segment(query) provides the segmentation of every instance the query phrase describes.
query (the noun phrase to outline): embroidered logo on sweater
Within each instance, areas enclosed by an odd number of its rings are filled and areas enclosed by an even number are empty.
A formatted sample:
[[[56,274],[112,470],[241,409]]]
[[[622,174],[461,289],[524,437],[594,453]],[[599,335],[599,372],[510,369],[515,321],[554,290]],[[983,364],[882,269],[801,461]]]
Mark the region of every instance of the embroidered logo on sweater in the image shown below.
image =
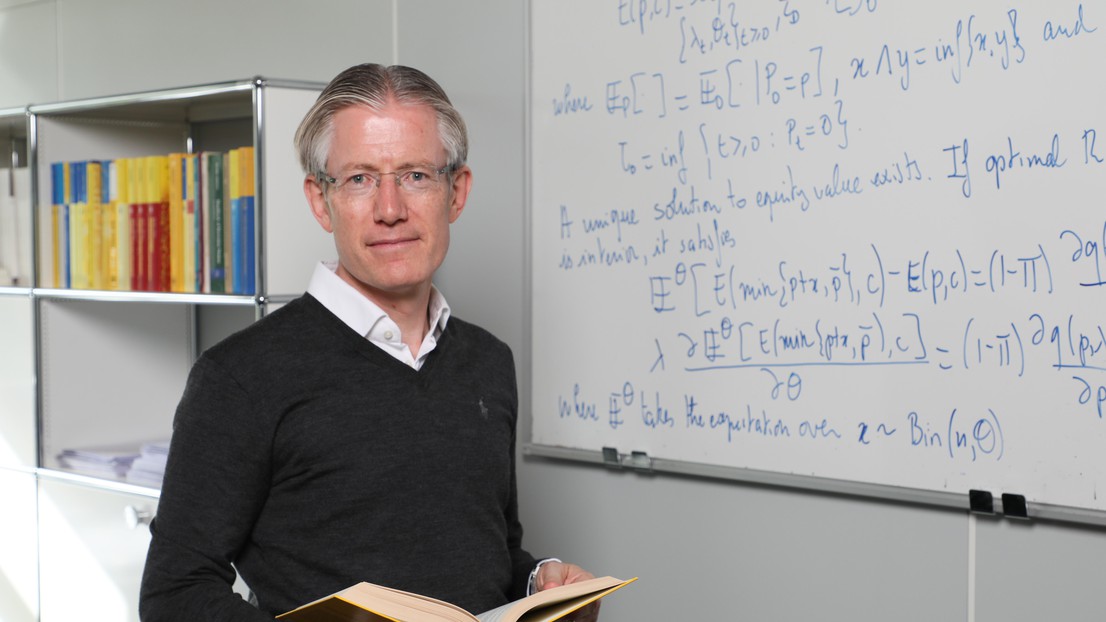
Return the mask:
[[[480,408],[481,414],[484,419],[487,419],[489,416],[489,409],[485,406],[483,398],[480,398],[478,404]]]

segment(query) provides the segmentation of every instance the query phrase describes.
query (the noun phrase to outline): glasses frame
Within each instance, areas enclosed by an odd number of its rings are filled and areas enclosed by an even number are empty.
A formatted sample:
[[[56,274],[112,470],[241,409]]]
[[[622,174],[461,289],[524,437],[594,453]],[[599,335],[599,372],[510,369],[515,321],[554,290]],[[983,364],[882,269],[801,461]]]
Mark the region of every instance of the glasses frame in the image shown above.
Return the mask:
[[[406,190],[401,181],[403,175],[418,171],[420,167],[410,167],[393,171],[376,173],[363,172],[357,174],[373,180],[372,190],[365,196],[366,200],[375,197],[383,182],[383,178],[389,175],[393,176],[397,189],[410,195],[416,194]],[[348,182],[339,183],[337,178],[324,171],[315,172],[316,180],[324,183],[324,193],[329,194],[330,188],[341,194],[341,190]],[[443,178],[455,171],[457,167],[447,164],[431,170],[436,177],[434,183],[439,183]]]

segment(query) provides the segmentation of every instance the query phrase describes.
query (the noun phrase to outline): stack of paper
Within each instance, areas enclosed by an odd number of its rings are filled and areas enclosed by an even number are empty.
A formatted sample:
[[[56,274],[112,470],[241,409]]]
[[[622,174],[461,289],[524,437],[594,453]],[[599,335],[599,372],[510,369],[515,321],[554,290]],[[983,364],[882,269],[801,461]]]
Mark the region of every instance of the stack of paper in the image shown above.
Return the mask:
[[[62,467],[86,474],[109,478],[118,478],[125,477],[135,459],[139,458],[140,452],[132,447],[109,447],[74,449],[65,449],[58,457],[59,462]]]
[[[169,447],[169,441],[161,441],[143,444],[139,457],[133,461],[126,477],[129,482],[141,485],[160,487],[164,476]]]

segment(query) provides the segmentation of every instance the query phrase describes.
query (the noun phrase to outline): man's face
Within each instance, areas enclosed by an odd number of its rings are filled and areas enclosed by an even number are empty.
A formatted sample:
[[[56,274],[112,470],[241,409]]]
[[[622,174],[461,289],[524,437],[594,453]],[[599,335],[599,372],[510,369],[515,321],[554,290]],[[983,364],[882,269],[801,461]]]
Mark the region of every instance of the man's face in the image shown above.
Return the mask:
[[[385,174],[409,169],[438,170],[446,165],[446,154],[438,132],[436,115],[429,106],[391,103],[377,112],[365,106],[352,106],[339,111],[334,118],[334,133],[329,152],[326,172],[343,185],[362,173],[381,180],[372,196],[352,198],[332,189],[328,200],[319,184],[310,176],[305,182],[305,191],[317,221],[334,236],[339,260],[338,275],[386,309],[389,302],[416,297],[428,292],[434,273],[444,260],[449,242],[449,226],[461,214],[471,183],[471,172],[466,166],[451,174],[447,172],[430,189],[415,193],[405,191],[397,186],[395,175]]]

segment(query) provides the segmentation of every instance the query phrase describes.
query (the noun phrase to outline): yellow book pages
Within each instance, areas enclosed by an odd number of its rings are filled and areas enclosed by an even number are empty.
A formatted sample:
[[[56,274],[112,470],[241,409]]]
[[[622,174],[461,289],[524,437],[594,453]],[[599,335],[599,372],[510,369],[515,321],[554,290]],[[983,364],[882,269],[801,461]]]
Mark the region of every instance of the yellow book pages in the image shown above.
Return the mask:
[[[181,183],[183,153],[173,153],[168,155],[168,166],[166,183],[167,187],[170,224],[169,230],[170,244],[170,265],[171,291],[178,292],[184,292],[184,244],[183,233],[184,215]]]

